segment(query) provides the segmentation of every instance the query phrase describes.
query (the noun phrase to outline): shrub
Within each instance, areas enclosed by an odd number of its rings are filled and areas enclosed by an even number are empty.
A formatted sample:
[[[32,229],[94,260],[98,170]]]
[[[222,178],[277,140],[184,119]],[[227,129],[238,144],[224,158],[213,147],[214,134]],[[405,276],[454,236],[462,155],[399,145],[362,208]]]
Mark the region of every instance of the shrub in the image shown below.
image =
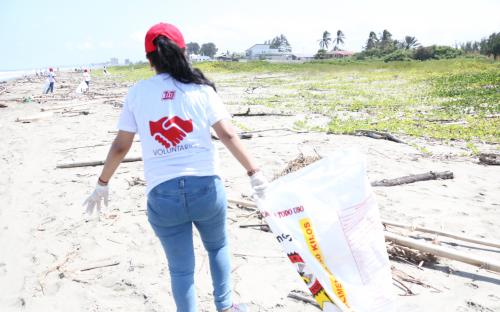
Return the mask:
[[[384,62],[399,61],[407,61],[411,60],[411,52],[407,50],[400,49],[391,53],[384,57]]]
[[[424,47],[420,47],[416,49],[413,55],[413,58],[422,61],[432,59],[450,59],[458,57],[463,55],[463,51],[458,49],[453,48],[448,46],[438,46],[434,45],[432,46]]]
[[[423,46],[419,47],[414,51],[413,58],[417,60],[423,61],[431,59],[434,57],[434,49],[433,51],[432,47],[421,47]]]

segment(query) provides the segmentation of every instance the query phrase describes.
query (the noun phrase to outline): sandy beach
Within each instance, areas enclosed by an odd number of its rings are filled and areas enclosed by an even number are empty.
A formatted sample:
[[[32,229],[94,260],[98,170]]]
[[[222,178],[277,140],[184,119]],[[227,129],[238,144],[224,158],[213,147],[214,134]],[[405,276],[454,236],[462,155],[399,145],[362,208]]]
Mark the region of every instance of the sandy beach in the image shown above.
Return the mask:
[[[122,163],[110,184],[110,203],[100,218],[87,219],[82,203],[94,187],[100,167],[56,169],[59,164],[104,160],[114,135],[121,104],[130,84],[113,77],[93,77],[90,92],[81,95],[73,92],[82,79],[79,73],[60,73],[55,94],[42,95],[43,78],[16,79],[0,85],[0,103],[7,107],[0,108],[0,173],[0,311],[174,311],[166,262],[162,249],[147,221],[142,169],[142,162]],[[391,187],[376,187],[375,192],[383,219],[441,230],[481,239],[500,241],[500,166],[486,166],[478,163],[478,159],[465,153],[465,143],[458,142],[452,146],[421,138],[397,136],[404,141],[424,147],[432,153],[425,153],[411,145],[359,136],[335,135],[318,132],[288,131],[305,116],[294,114],[290,116],[240,116],[233,119],[241,131],[253,131],[252,138],[244,141],[268,177],[273,177],[299,155],[324,155],[344,148],[357,148],[366,156],[370,181],[434,171],[453,171],[454,179],[427,181]],[[239,226],[262,223],[256,211],[231,205],[228,209],[235,301],[249,303],[252,311],[314,312],[320,310],[311,304],[286,297],[293,291],[308,291],[272,234],[257,227],[243,228]],[[397,311],[486,312],[500,311],[500,274],[460,262],[439,258],[438,262],[421,267],[407,262],[391,261],[395,271],[401,272],[422,283],[404,282],[411,294],[397,286],[393,287]],[[229,197],[242,200],[251,193],[248,177],[220,142],[216,142],[221,156],[224,183]],[[391,228],[395,232],[452,249],[500,262],[500,250],[432,235]],[[196,256],[196,282],[200,311],[214,311],[208,260],[198,235],[195,240]],[[245,91],[246,87],[223,82],[227,75],[214,74],[221,95],[231,113],[243,113],[248,109],[238,101],[243,96],[252,96],[261,92],[274,92],[268,88],[260,88],[251,94]],[[140,143],[136,141],[127,157],[140,157]],[[283,113],[256,104],[251,112]],[[322,116],[310,114],[310,123],[326,123]],[[495,151],[497,146],[484,144],[481,151]]]

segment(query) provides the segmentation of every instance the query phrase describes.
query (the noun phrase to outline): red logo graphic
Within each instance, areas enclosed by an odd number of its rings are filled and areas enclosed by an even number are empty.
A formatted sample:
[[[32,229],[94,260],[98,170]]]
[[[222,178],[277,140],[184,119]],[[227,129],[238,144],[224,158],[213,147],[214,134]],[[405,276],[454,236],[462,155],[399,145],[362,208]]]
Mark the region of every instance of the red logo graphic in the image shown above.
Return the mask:
[[[170,90],[172,91],[164,91],[163,93],[162,100],[173,100],[175,96],[175,90]]]
[[[170,117],[172,118],[164,117],[156,121],[150,121],[149,123],[151,136],[153,136],[155,140],[167,148],[174,147],[178,144],[185,138],[187,134],[193,131],[192,120],[184,120],[181,118],[176,116]]]

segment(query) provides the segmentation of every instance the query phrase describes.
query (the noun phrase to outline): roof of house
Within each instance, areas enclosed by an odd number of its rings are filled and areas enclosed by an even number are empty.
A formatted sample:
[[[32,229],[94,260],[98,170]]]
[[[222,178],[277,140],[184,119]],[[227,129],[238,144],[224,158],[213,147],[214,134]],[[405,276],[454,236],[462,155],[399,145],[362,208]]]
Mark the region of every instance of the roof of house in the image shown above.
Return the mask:
[[[269,48],[271,46],[268,44],[254,44],[254,45],[247,49],[248,50],[250,50],[254,48],[255,47]]]

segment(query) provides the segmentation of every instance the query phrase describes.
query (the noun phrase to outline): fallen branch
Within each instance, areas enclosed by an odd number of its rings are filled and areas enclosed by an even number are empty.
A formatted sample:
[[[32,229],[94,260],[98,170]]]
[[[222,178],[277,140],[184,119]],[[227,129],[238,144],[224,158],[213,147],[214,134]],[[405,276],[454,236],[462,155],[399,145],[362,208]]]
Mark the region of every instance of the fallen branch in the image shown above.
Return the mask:
[[[289,298],[295,299],[303,302],[308,303],[312,305],[321,310],[322,310],[319,304],[313,299],[299,294],[294,292],[290,292],[287,296]]]
[[[366,136],[375,139],[383,139],[398,143],[406,144],[405,142],[399,139],[388,133],[370,130],[355,130],[355,135],[362,136]]]
[[[61,168],[59,169],[66,168],[84,167],[91,166],[99,166],[104,165],[105,161],[91,161],[89,162],[81,162],[65,164],[57,165],[56,168]],[[123,162],[131,162],[142,161],[142,157],[136,157],[134,158],[126,158],[121,161]]]
[[[500,248],[500,242],[487,241],[473,238],[459,235],[447,232],[440,231],[427,228],[423,227],[414,226],[398,223],[386,220],[382,220],[382,223],[385,225],[397,227],[407,229],[413,231],[417,231],[425,233],[435,234],[455,239],[463,241],[491,247]]]
[[[418,250],[426,252],[431,253],[437,256],[466,263],[483,268],[489,270],[500,273],[500,263],[490,260],[486,260],[482,257],[466,254],[462,252],[426,243],[421,242],[414,239],[409,238],[389,232],[385,232],[385,236],[386,240],[391,241],[397,244]]]
[[[270,229],[268,225],[266,224],[249,224],[245,225],[241,225],[238,227],[243,228],[257,228],[265,232],[270,232]]]
[[[86,103],[83,103],[79,104],[67,105],[61,106],[49,107],[45,108],[41,108],[42,113],[43,112],[45,111],[60,110],[67,110],[67,109],[76,107],[85,106],[88,104]]]
[[[254,136],[252,134],[242,133],[238,133],[239,138],[242,139],[250,139]],[[211,138],[215,140],[220,140],[216,135],[212,134],[211,133]]]
[[[21,118],[21,117],[16,118],[15,122],[28,123],[29,123],[40,119],[49,117],[53,115],[52,111],[47,113],[44,113],[42,114],[25,117]]]
[[[500,165],[500,154],[486,153],[481,153],[479,156],[479,163],[487,165]]]
[[[232,198],[228,198],[227,200],[229,204],[230,203],[242,206],[248,208],[256,210],[257,209],[257,205],[254,203],[249,201],[233,199]]]
[[[233,116],[244,117],[251,116],[249,117],[260,116],[294,116],[293,114],[277,113],[250,113],[250,109],[249,107],[245,113],[237,113],[233,114]]]
[[[99,265],[86,268],[80,270],[81,272],[86,271],[92,270],[95,269],[109,267],[119,265],[120,263],[119,261],[115,261],[115,262],[108,264]]]
[[[385,179],[377,181],[371,182],[371,185],[375,187],[378,186],[393,186],[412,183],[419,181],[435,180],[442,179],[453,179],[453,173],[449,171],[439,172],[433,172],[431,171],[427,173],[405,176],[393,179]]]

